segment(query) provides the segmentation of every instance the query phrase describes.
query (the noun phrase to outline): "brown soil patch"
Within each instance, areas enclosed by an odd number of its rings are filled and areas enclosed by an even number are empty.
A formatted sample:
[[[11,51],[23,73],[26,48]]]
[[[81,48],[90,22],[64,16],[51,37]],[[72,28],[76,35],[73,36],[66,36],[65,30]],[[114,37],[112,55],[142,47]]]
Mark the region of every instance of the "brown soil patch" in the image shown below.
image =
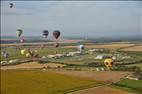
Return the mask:
[[[96,44],[92,45],[85,45],[87,49],[88,48],[104,48],[113,49],[117,49],[123,47],[134,46],[136,44],[132,44],[118,43],[112,43],[108,44],[103,44],[97,45],[99,44],[95,45]],[[66,46],[63,48],[78,48],[75,46]]]
[[[127,48],[121,49],[124,51],[142,51],[142,45],[138,45],[140,46],[136,46]]]
[[[38,68],[56,68],[60,67],[60,68],[65,66],[66,65],[53,63],[40,64],[36,62],[31,62],[29,63],[24,63],[16,65],[2,66],[1,65],[1,69],[25,69]]]
[[[61,70],[59,71],[55,71],[62,74],[75,76],[79,77],[83,78],[81,77],[86,78],[92,80],[94,80],[106,82],[111,82],[109,83],[114,82],[116,82],[120,80],[122,78],[128,75],[129,73],[130,75],[130,72],[126,72],[116,71],[105,71],[101,72],[93,71],[76,71],[72,70],[74,71],[65,70]]]
[[[133,93],[132,93],[125,91],[114,88],[109,87],[105,86],[99,86],[101,87],[96,87],[92,88],[79,91],[77,91],[73,93],[70,94],[135,94]]]

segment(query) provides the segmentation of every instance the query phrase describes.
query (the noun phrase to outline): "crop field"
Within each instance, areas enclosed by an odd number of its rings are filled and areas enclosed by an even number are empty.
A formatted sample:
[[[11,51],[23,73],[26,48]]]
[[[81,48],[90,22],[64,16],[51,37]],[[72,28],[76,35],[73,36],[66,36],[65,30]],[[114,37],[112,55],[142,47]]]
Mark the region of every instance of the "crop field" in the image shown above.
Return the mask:
[[[99,85],[98,84],[97,82],[89,80],[83,78],[79,78],[70,76],[62,75],[57,73],[45,71],[33,70],[4,70],[6,71],[1,71],[1,94],[64,94],[68,92],[75,91],[81,89],[90,87],[95,86]]]
[[[130,47],[122,49],[124,51],[142,51],[142,45],[137,46],[131,47]]]
[[[59,53],[63,53],[73,51],[75,51],[75,49],[69,48],[71,49],[59,48],[55,48],[47,47],[42,49],[36,48],[32,48],[32,50],[37,50],[40,56],[45,56],[53,54],[55,54],[55,52]],[[20,50],[17,51],[15,48],[7,48],[9,47],[1,49],[1,51],[8,51],[10,55],[10,58],[6,59],[8,60],[13,59],[18,59],[16,58],[22,59],[26,59],[26,57],[20,54]],[[5,60],[4,59],[1,55],[1,60]]]
[[[137,45],[133,43],[108,43],[106,44],[100,44],[88,45],[85,47],[90,48],[107,48],[113,50],[115,50],[122,47],[127,47]],[[65,46],[68,48],[75,48],[75,46]]]
[[[127,88],[131,90],[133,90],[139,94],[141,94],[142,90],[142,80],[134,81],[136,80],[123,79],[125,80],[122,80],[114,85],[124,88]]]
[[[103,94],[103,92],[105,92],[109,94],[131,94],[120,89],[112,88],[107,86],[103,86],[104,90],[104,91],[101,92],[101,88],[97,88],[93,86],[99,86],[100,82],[104,84],[109,83],[114,83],[118,81],[122,78],[129,74],[133,73],[131,72],[124,72],[120,70],[114,71],[96,71],[96,68],[106,68],[103,63],[104,59],[97,59],[95,58],[99,55],[118,55],[121,57],[131,57],[118,60],[115,61],[115,66],[116,68],[117,64],[122,63],[126,66],[130,67],[135,66],[140,67],[142,71],[141,63],[142,59],[142,53],[138,51],[134,50],[123,50],[126,49],[139,49],[134,47],[140,47],[138,46],[134,46],[137,44],[131,43],[116,43],[85,45],[85,49],[81,55],[71,56],[67,56],[59,58],[49,58],[46,56],[50,55],[61,54],[65,54],[74,51],[78,51],[77,45],[72,43],[70,44],[65,44],[58,48],[54,48],[50,46],[47,46],[42,49],[37,47],[31,47],[32,50],[36,50],[40,57],[38,58],[44,61],[44,62],[37,61],[33,61],[22,63],[18,63],[17,65],[13,65],[1,66],[1,94],[64,94],[69,93],[73,91],[77,91],[81,89],[92,87],[95,88],[88,91],[83,92],[79,93],[72,93],[75,94],[87,94],[86,92],[89,94],[92,94],[92,92],[98,92],[98,94]],[[34,59],[34,58],[27,57],[23,55],[21,55],[20,50],[16,49],[13,45],[13,47],[9,46],[9,47],[6,46],[1,49],[1,51],[5,51],[9,52],[9,58],[4,59],[2,55],[1,57],[1,61],[5,60],[6,61],[17,59],[21,60]],[[126,87],[132,89],[130,90],[136,89],[136,91],[140,92],[141,90],[140,86],[137,84],[142,82],[141,81],[139,82],[135,81],[131,81],[126,79],[119,82],[114,86],[123,87],[121,88]],[[89,50],[93,48],[106,48],[110,50],[111,51],[105,52],[94,52],[93,54],[85,53]],[[98,64],[103,64],[99,66],[95,66]],[[47,58],[40,58],[44,56]],[[135,62],[131,64],[128,64],[132,62]],[[129,63],[125,65],[124,63]],[[13,69],[15,70],[10,70]]]
[[[67,75],[76,76],[76,77],[85,78],[92,80],[103,82],[108,83],[116,82],[120,80],[122,78],[131,73],[131,72],[116,71],[104,71],[100,72],[94,71],[80,71],[76,70],[78,71],[74,70],[71,71],[67,70],[57,70],[59,71],[55,71],[55,72]]]
[[[13,69],[37,69],[41,68],[39,69],[46,68],[61,68],[65,66],[64,64],[52,63],[39,64],[38,62],[27,62],[29,63],[25,63],[14,65],[15,66],[11,65],[7,66],[2,66],[1,68],[2,70]]]
[[[97,52],[93,54],[94,55],[87,54],[79,56],[74,57],[70,57],[57,59],[48,59],[52,61],[67,63],[68,64],[72,63],[70,64],[86,64],[94,62],[101,62],[104,60],[99,60],[95,59],[96,56],[100,54],[114,54],[113,52],[109,53],[111,52],[105,53],[101,52]],[[78,50],[76,46],[75,46],[72,48],[68,48],[68,46],[62,46],[64,47],[56,48],[50,47],[46,47],[42,49],[38,48],[32,48],[32,50],[34,50],[38,51],[39,55],[41,56],[54,55],[56,53],[62,54],[67,53],[72,51],[76,51]],[[10,55],[10,57],[5,60],[18,59],[16,58],[21,59],[27,59],[26,57],[20,54],[20,50],[16,50],[15,48],[5,47],[6,48],[2,48],[1,51],[8,51]],[[108,45],[109,47],[107,48],[112,48],[110,47],[111,45],[113,49],[114,49],[118,48],[117,49],[124,46],[130,46],[135,44],[127,44],[119,43],[115,43],[113,44],[106,44],[95,45],[91,45],[93,49],[94,48],[99,48],[101,46],[102,46],[101,48],[105,48],[105,46],[103,45]],[[123,51],[119,52],[116,53],[120,53],[121,55],[121,53],[132,56],[131,60],[132,59],[136,59],[137,60],[141,58],[142,54],[140,52],[136,51],[135,52],[133,51]],[[87,50],[91,49],[89,45],[86,45],[86,50]],[[1,61],[5,59],[2,56],[1,55]],[[115,47],[118,46],[120,47]],[[97,47],[98,45],[99,47]]]
[[[140,64],[136,64],[126,65],[129,67],[136,66],[140,68],[142,71],[142,63]]]

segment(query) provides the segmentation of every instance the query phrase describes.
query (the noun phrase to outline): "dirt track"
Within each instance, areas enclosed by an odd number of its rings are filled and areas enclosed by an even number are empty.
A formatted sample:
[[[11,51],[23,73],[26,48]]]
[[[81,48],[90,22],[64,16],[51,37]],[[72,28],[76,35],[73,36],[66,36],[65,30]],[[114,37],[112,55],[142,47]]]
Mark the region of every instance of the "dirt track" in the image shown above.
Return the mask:
[[[69,94],[135,94],[133,93],[132,93],[125,91],[114,88],[109,87],[105,86],[98,86],[100,87],[96,87],[83,90],[77,91]]]

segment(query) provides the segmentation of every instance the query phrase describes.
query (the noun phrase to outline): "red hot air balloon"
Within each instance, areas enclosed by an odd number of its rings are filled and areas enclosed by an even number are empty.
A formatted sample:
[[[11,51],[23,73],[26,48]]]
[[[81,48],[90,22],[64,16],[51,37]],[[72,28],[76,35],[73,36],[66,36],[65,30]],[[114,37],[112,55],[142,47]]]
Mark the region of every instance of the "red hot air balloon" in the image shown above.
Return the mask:
[[[43,35],[46,39],[49,33],[48,30],[44,30],[43,33]]]
[[[61,31],[56,30],[53,32],[53,37],[54,35],[55,39],[58,39],[61,33],[59,32]]]

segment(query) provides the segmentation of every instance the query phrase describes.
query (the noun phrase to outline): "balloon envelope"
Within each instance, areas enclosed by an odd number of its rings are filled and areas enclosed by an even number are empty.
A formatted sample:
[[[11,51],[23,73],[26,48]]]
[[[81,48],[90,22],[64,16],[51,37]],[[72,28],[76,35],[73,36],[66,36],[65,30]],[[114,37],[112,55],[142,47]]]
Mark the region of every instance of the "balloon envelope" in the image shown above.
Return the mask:
[[[85,47],[84,45],[80,45],[78,46],[79,50],[83,50]]]
[[[49,34],[48,30],[44,30],[43,32],[43,36],[47,38],[48,34]]]
[[[59,33],[61,32],[57,30],[53,32],[53,36],[57,39],[58,39],[61,33]]]
[[[22,29],[17,29],[16,32],[18,37],[20,37],[22,35],[23,31]]]
[[[13,3],[9,3],[11,9],[12,8],[13,8],[14,3],[13,5]]]
[[[26,53],[26,49],[22,49],[24,50],[21,50],[21,54],[24,55]]]

